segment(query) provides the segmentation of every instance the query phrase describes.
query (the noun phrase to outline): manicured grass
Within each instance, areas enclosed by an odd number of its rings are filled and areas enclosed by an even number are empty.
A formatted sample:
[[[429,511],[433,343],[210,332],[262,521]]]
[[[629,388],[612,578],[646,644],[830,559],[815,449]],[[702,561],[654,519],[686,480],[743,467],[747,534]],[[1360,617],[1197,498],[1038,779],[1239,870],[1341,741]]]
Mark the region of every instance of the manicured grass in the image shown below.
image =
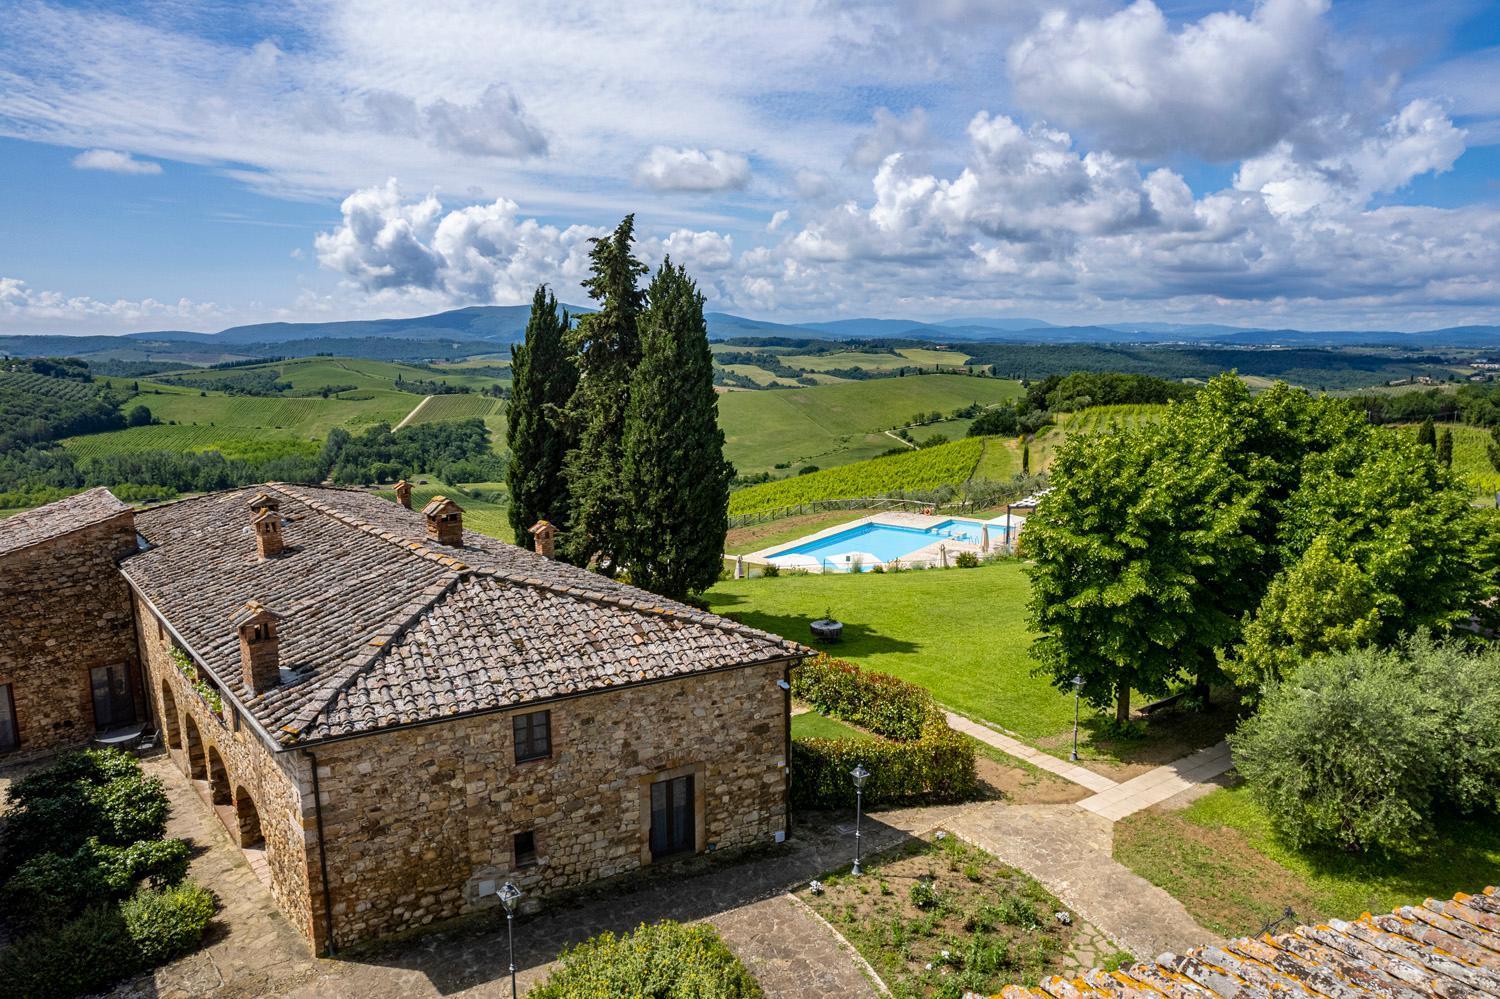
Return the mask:
[[[791,717],[791,731],[793,739],[852,739],[862,741],[873,741],[875,736],[830,717],[820,715],[814,710]]]
[[[986,404],[1017,398],[1021,393],[1019,382],[945,374],[881,379],[788,390],[725,393],[719,396],[720,423],[726,433],[726,455],[741,472],[772,471],[778,462],[794,467],[811,464],[828,467],[872,457],[896,445],[882,430],[905,422],[918,412],[951,411],[976,401]]]
[[[1449,897],[1457,891],[1473,892],[1500,881],[1500,819],[1446,823],[1435,841],[1414,853],[1392,857],[1351,855],[1336,851],[1297,851],[1278,839],[1266,815],[1243,787],[1215,791],[1180,812],[1143,812],[1122,821],[1115,826],[1115,858],[1178,898],[1202,925],[1225,936],[1253,933],[1289,905],[1296,913],[1296,922],[1309,923],[1335,917],[1351,919],[1366,911],[1381,913],[1431,897]]]
[[[988,437],[985,441],[985,448],[980,460],[970,478],[1004,482],[1011,479],[1020,471],[1019,448],[1014,438]]]
[[[844,641],[827,647],[832,654],[928,687],[941,704],[1034,739],[1071,729],[1073,701],[1034,675],[1026,617],[1029,584],[1019,562],[1004,562],[971,569],[908,571],[894,574],[814,575],[722,581],[707,593],[712,609],[789,638],[810,643],[808,623],[829,610],[844,623]]]

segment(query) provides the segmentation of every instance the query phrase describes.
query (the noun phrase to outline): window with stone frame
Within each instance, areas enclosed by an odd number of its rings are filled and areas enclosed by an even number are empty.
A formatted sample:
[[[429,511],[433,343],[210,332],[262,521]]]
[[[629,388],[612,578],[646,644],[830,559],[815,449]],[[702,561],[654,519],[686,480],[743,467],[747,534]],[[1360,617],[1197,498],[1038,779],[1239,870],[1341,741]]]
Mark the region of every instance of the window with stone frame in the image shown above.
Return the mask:
[[[514,837],[514,863],[517,868],[523,868],[535,865],[538,861],[534,831],[527,831],[516,833]]]
[[[513,716],[513,733],[515,745],[515,762],[520,763],[550,758],[552,754],[550,722],[550,709]]]
[[[18,728],[14,708],[13,687],[11,683],[0,684],[0,752],[16,749],[19,745]]]

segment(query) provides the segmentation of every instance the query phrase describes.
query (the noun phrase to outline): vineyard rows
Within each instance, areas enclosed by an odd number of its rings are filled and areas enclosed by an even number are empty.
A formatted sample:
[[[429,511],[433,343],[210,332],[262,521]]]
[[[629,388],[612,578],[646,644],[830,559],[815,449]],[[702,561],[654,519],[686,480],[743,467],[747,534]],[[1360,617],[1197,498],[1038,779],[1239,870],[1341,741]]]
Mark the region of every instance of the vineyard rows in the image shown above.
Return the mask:
[[[91,383],[46,376],[29,372],[16,372],[0,371],[0,392],[7,394],[24,394],[44,396],[69,401],[83,401],[91,399],[98,393],[98,387]]]
[[[115,453],[136,453],[156,450],[178,452],[215,450],[231,458],[259,458],[296,453],[317,453],[317,442],[299,440],[293,437],[245,431],[240,429],[199,425],[154,425],[73,437],[62,442],[65,448],[77,457],[84,458]]]
[[[432,396],[419,410],[408,425],[483,417],[497,414],[501,405],[500,400],[476,394],[448,394]]]
[[[823,500],[878,496],[896,491],[932,488],[946,484],[959,484],[969,479],[980,459],[984,446],[984,438],[967,438],[956,442],[865,461],[749,487],[732,493],[729,512],[733,516],[758,513]]]
[[[1162,404],[1120,404],[1090,407],[1069,415],[1063,422],[1068,432],[1094,432],[1106,429],[1112,424],[1128,427],[1157,420],[1166,412],[1168,407]]]

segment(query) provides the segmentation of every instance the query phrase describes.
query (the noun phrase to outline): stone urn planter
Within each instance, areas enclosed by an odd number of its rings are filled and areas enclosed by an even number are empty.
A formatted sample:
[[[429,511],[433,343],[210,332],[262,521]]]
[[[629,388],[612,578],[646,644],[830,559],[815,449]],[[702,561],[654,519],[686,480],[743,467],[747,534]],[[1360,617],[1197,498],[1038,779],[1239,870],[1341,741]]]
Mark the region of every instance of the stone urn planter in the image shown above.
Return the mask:
[[[810,622],[810,630],[817,641],[828,643],[835,643],[841,640],[843,626],[842,622],[829,617]]]

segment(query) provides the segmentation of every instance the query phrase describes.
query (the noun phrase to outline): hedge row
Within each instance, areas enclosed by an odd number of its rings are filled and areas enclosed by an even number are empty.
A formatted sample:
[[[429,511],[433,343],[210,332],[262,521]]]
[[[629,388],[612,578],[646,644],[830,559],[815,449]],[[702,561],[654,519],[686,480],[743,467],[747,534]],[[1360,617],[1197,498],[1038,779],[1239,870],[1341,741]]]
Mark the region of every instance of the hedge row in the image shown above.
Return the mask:
[[[856,795],[849,773],[859,763],[872,773],[863,790],[866,805],[970,800],[978,794],[978,783],[973,742],[948,728],[945,717],[925,689],[887,674],[868,671],[824,654],[792,670],[793,695],[820,711],[885,737],[878,740],[830,739],[794,739],[792,750],[792,800],[795,807],[823,808],[853,806]]]
[[[529,999],[572,999],[583,996],[593,999],[636,999],[647,996],[657,999],[762,999],[764,993],[751,975],[723,942],[712,926],[662,921],[619,936],[607,931],[563,953],[559,965],[542,985],[527,993]]]
[[[793,742],[792,801],[799,808],[853,807],[856,795],[849,772],[862,763],[871,775],[864,788],[865,806],[918,802],[947,803],[974,799],[979,790],[973,742],[948,727],[941,713],[933,711],[920,739],[908,741],[837,739],[800,739]]]
[[[810,705],[823,714],[832,716],[893,740],[910,741],[920,738],[935,705],[930,694],[926,689],[887,674],[865,671],[849,662],[821,654],[795,668],[791,677],[793,697]]]

